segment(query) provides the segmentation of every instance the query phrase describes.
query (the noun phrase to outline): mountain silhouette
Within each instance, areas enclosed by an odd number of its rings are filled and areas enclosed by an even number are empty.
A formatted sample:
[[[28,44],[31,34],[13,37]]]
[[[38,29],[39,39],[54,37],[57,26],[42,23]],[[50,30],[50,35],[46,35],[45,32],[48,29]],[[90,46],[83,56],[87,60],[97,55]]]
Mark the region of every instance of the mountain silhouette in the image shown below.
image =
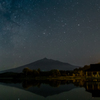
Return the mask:
[[[79,66],[75,66],[68,63],[60,62],[62,61],[55,60],[44,58],[39,60],[38,60],[29,64],[28,64],[15,68],[2,71],[3,72],[22,72],[22,70],[26,67],[27,67],[33,70],[33,69],[37,69],[40,68],[40,70],[44,71],[48,71],[53,69],[64,70],[72,70],[76,68],[79,68]]]

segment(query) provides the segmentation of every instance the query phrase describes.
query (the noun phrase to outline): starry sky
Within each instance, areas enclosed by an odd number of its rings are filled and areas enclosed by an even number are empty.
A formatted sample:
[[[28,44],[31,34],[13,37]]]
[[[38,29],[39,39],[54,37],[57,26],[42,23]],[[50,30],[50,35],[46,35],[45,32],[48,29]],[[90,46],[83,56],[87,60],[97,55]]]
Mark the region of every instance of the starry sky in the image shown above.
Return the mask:
[[[41,59],[45,57],[65,62],[67,62],[74,65],[83,66],[87,64],[100,62],[100,0],[0,0],[0,70],[9,69],[9,68],[13,68]]]

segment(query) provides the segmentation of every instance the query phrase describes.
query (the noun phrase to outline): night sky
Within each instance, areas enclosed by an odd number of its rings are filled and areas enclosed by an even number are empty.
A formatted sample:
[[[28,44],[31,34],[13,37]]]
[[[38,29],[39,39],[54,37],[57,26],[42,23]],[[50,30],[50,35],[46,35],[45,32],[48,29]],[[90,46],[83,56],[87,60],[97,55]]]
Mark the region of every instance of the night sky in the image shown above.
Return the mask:
[[[2,70],[17,67],[43,58],[46,57],[50,59],[53,59],[65,62],[67,62],[74,65],[83,66],[87,64],[100,62],[100,0],[0,0],[0,70]]]

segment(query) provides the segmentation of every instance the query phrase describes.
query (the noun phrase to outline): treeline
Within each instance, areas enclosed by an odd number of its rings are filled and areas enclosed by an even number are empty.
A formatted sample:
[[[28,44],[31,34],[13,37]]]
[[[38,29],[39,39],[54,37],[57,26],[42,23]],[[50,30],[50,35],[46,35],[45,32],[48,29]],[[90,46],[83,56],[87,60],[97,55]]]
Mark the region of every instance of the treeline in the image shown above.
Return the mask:
[[[76,68],[72,71],[80,71],[80,70],[84,71],[90,68],[90,65],[86,65],[83,67]]]
[[[12,79],[16,79],[27,78],[25,77],[30,78],[40,77],[40,78],[44,76],[47,77],[53,77],[68,76],[84,76],[85,75],[84,72],[86,70],[91,67],[89,65],[85,65],[85,66],[81,68],[82,67],[77,68],[72,71],[61,70],[55,69],[48,71],[41,71],[40,69],[34,70],[30,69],[27,67],[23,69],[21,73],[9,72],[1,73],[0,75],[0,79],[4,78],[3,79],[5,78],[6,79],[14,78]]]
[[[54,69],[50,71],[41,71],[40,69],[34,70],[32,70],[27,67],[23,69],[23,72],[24,76],[28,76],[32,77],[41,76],[53,77],[64,76],[74,76],[72,75],[77,76],[84,76],[85,69],[86,70],[90,68],[90,65],[85,65],[84,67],[80,67],[75,69],[71,71],[62,70]]]
[[[34,70],[32,70],[27,67],[23,69],[21,73],[9,72],[1,73],[0,75],[0,79],[17,79],[28,78],[32,78],[39,77],[40,78],[44,76],[45,77],[53,77],[66,76],[72,76],[73,72],[74,71],[68,71],[55,69],[48,71],[41,71],[40,69]]]
[[[72,71],[68,71],[62,70],[54,69],[50,71],[41,71],[40,69],[34,70],[32,70],[28,68],[24,68],[23,71],[24,76],[36,77],[37,76],[47,76],[52,77],[65,76],[71,76],[72,75]]]

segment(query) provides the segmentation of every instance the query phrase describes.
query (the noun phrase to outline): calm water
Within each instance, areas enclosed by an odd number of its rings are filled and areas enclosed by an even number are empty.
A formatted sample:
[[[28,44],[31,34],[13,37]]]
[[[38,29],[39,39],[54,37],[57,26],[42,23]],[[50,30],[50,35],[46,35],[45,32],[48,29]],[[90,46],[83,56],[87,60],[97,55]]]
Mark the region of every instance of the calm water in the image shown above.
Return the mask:
[[[94,91],[96,94],[97,90],[99,94],[100,90],[97,88],[97,84],[99,84],[99,82],[88,82],[85,84],[83,84],[84,87],[77,86],[76,88],[76,85],[72,83],[64,84],[62,85],[61,83],[59,86],[58,82],[55,86],[54,82],[52,85],[44,83],[38,84],[34,84],[34,86],[32,82],[32,84],[26,83],[28,82],[20,83],[9,83],[5,82],[7,83],[1,83],[0,86],[0,100],[100,100],[100,97],[99,99],[98,95],[94,95]],[[91,86],[92,84],[92,88]]]

